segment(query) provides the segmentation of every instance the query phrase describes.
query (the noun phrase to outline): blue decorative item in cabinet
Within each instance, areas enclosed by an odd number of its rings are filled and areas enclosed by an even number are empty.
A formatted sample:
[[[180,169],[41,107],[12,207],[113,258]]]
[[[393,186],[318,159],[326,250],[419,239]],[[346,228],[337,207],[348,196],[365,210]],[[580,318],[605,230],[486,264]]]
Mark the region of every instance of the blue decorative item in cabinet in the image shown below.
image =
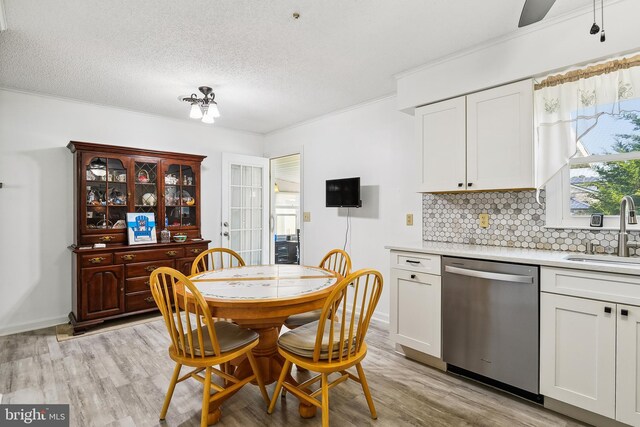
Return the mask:
[[[130,245],[150,243],[157,243],[155,217],[154,213],[127,213],[128,240]]]

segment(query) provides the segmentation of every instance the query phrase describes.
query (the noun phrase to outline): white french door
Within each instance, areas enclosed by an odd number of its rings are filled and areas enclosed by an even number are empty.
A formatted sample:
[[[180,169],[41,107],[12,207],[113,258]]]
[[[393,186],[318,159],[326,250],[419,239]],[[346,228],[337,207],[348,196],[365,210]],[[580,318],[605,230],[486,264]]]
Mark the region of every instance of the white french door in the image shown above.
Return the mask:
[[[222,153],[222,209],[221,220],[222,245],[239,253],[247,265],[269,264],[269,234],[268,221],[269,207],[265,204],[268,200],[269,170],[269,160],[265,158],[227,153]]]

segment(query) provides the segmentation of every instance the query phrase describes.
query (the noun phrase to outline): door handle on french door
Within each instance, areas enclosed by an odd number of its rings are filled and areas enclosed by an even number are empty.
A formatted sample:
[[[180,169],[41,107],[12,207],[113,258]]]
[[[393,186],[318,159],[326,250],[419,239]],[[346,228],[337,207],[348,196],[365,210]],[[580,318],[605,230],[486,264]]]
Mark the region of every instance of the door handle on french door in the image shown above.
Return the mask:
[[[230,226],[229,225],[228,222],[224,221],[226,222],[223,222],[223,226],[226,227]]]
[[[223,236],[228,237],[229,237],[229,232],[226,231],[222,233]]]

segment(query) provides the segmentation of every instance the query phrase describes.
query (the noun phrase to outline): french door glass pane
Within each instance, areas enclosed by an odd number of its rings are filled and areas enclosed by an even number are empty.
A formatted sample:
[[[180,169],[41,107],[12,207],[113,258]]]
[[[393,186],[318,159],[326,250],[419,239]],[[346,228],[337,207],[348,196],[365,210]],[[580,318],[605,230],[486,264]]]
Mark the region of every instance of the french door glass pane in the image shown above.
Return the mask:
[[[252,186],[255,187],[261,188],[262,186],[262,168],[257,167],[253,167],[253,181]]]
[[[231,186],[230,188],[230,192],[231,208],[236,208],[242,206],[241,201],[241,196],[242,188],[238,186]]]
[[[230,211],[230,228],[233,230],[237,230],[241,228],[241,209],[235,208],[231,208]]]
[[[231,180],[230,184],[233,185],[241,185],[241,166],[239,165],[231,165]]]
[[[240,251],[240,231],[231,231],[230,234],[230,247],[237,252]]]

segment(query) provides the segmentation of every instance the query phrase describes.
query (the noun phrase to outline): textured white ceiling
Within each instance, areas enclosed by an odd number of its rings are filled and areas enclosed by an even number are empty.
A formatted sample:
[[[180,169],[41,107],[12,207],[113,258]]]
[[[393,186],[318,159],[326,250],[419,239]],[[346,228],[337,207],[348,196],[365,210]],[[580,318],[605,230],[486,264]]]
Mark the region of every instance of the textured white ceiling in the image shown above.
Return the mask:
[[[222,116],[214,126],[264,133],[395,92],[394,74],[516,30],[523,0],[279,0],[188,0],[4,0],[8,29],[0,34],[0,86],[60,96],[167,116],[188,119],[188,104],[177,102],[177,95],[193,93],[200,84],[214,87]],[[591,0],[558,0],[549,15],[556,15],[591,4]],[[294,10],[301,14],[299,21],[292,18]]]

